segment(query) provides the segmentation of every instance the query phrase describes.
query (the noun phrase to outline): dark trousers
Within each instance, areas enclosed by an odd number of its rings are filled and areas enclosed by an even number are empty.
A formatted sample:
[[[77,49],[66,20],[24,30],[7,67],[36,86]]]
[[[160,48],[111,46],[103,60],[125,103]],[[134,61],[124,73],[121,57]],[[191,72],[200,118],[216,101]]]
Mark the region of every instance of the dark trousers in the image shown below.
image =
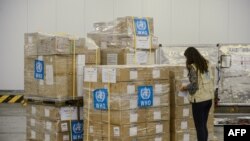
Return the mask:
[[[192,103],[192,105],[193,117],[196,129],[197,135],[197,141],[207,141],[208,139],[208,134],[207,123],[209,111],[211,107],[212,103],[212,100],[207,100],[209,101],[205,101],[196,103]]]

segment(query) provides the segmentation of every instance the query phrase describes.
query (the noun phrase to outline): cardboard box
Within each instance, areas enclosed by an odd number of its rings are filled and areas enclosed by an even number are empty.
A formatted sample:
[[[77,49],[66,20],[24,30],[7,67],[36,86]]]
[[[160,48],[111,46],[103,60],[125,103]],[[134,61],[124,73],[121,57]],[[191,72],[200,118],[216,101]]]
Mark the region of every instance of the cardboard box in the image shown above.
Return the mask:
[[[104,65],[146,65],[155,64],[155,50],[148,50],[128,49],[116,47],[107,47],[109,48],[101,49],[101,64]]]
[[[171,104],[173,106],[179,106],[186,105],[190,105],[190,102],[188,98],[189,93],[187,92],[183,92],[179,91],[179,89],[182,85],[190,83],[188,82],[190,81],[186,78],[182,78],[184,79],[178,79],[170,80],[171,85],[169,86],[171,86],[170,90],[171,96],[170,94]]]
[[[33,129],[38,133],[40,133],[45,127],[44,120],[37,118],[27,116],[26,119],[27,121],[26,122],[27,128],[32,128]]]
[[[106,129],[104,129],[102,124],[100,123],[93,122],[86,120],[84,120],[84,138],[86,139],[85,137],[88,135],[93,138],[94,137],[100,137],[100,139],[103,135],[104,130],[108,130]]]
[[[170,116],[171,114],[171,119],[181,119],[185,118],[189,119],[187,118],[192,118],[192,109],[191,105],[186,105],[184,106],[170,106],[171,110],[170,108],[171,113]]]
[[[155,121],[170,120],[170,108],[167,106],[163,107],[155,108],[150,108],[146,109],[147,111],[147,121],[150,122]]]
[[[74,39],[68,35],[59,35],[43,33],[36,32],[34,33],[26,33],[24,34],[25,48],[25,56],[40,55],[62,54],[73,54],[75,51],[75,54],[79,54],[85,52],[85,51],[87,48],[85,46],[85,40],[84,38]],[[75,50],[74,52],[74,48],[75,46]]]
[[[140,123],[136,124],[120,125],[115,125],[111,124],[110,127],[110,136],[113,137],[125,138],[126,137],[136,137],[145,136],[146,134],[147,127],[145,123]],[[104,124],[102,125],[104,130],[103,135],[105,137],[109,136],[108,135],[108,128],[109,128],[108,124]]]
[[[76,55],[75,60],[74,59],[72,55],[51,55],[49,56],[44,56],[25,58],[25,90],[27,95],[34,95],[42,97],[53,98],[70,98],[75,97],[82,96],[82,89],[78,89],[82,87],[83,79],[83,71],[84,61],[85,59],[84,55]],[[38,60],[42,61],[44,65],[43,69],[44,75],[43,73],[43,78],[39,79],[35,79],[35,61]],[[75,86],[74,90],[74,94],[73,91],[73,86]],[[74,64],[71,62],[75,61],[76,63]]]
[[[172,119],[171,124],[171,131],[176,131],[176,132],[180,131],[184,131],[192,129],[195,129],[195,125],[194,124],[193,119]]]
[[[110,99],[110,109],[113,110],[120,110],[137,109],[138,107],[138,99],[136,95],[132,96],[111,96]],[[154,95],[153,99],[153,103],[152,108],[154,107],[158,107],[167,106],[169,105],[169,101],[168,99],[169,95]],[[91,96],[90,100],[84,100],[85,106],[87,108],[94,109],[93,97]],[[91,107],[88,107],[89,106]]]
[[[153,135],[160,134],[169,133],[170,131],[170,126],[169,122],[171,121],[167,120],[169,121],[163,121],[149,122],[147,123],[147,127],[146,127],[147,129],[146,134],[149,135]]]
[[[41,116],[43,119],[54,120],[54,121],[57,120],[65,121],[70,120],[74,120],[83,119],[83,107],[69,106],[63,106],[59,107],[51,106],[41,106],[42,115]]]
[[[27,118],[28,117],[40,118],[42,116],[43,112],[42,106],[41,105],[33,104],[28,103],[26,107]]]
[[[71,133],[69,132],[57,133],[43,132],[42,134],[42,138],[46,141],[72,141],[71,137]]]
[[[140,137],[139,136],[138,141],[170,141],[170,133],[162,133],[164,134],[159,134],[150,136]]]
[[[185,131],[175,132],[171,132],[170,135],[171,141],[195,141],[197,138],[195,132],[194,134],[194,130],[189,130],[191,131]]]
[[[90,89],[91,92],[96,89],[103,88],[109,88],[111,93],[112,93],[112,96],[124,96],[137,95],[138,93],[138,86],[146,86],[151,85],[153,86],[154,94],[168,94],[170,90],[169,80],[153,80],[152,81],[148,81],[122,82],[108,84],[99,82],[94,83],[90,85],[90,82],[85,82],[83,83],[83,87],[85,94],[88,94]]]
[[[169,78],[169,69],[167,66],[161,65],[143,65],[137,66],[129,65],[131,66],[125,65],[117,65],[113,66],[107,65],[109,66],[99,66],[85,67],[84,74],[84,81],[87,82],[94,82],[113,83],[122,82],[141,81],[151,81],[155,79],[156,80],[168,80]]]
[[[29,127],[26,127],[26,139],[29,141],[35,141],[33,140],[38,141],[42,141],[43,139],[42,134],[34,129]]]
[[[110,124],[110,126],[109,128],[109,124],[105,123],[100,123],[90,122],[88,123],[85,119],[84,124],[85,122],[84,127],[85,134],[89,134],[91,136],[104,137],[108,137],[108,129],[110,128],[110,137],[113,138],[121,138],[134,137],[145,136],[146,134],[146,124],[144,123],[133,124],[119,125]]]

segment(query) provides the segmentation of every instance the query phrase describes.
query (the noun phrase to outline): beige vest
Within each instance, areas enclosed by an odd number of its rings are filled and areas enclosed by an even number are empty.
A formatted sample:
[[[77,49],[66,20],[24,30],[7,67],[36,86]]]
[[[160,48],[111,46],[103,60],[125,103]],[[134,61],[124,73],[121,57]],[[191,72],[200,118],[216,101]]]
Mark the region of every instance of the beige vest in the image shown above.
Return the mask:
[[[203,74],[200,73],[200,71],[198,71],[198,89],[194,95],[189,95],[189,98],[190,102],[194,103],[195,101],[196,103],[199,102],[206,101],[214,98],[214,76],[212,72],[211,66],[209,64],[208,68],[208,72],[207,72]],[[197,68],[192,63],[192,65],[195,69],[197,72]]]

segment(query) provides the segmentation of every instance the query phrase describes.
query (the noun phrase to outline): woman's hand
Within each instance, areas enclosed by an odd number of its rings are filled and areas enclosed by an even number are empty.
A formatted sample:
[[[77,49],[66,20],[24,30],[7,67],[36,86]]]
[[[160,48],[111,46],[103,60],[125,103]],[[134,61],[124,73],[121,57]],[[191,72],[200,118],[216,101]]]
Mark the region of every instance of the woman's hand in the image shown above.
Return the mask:
[[[182,86],[178,89],[181,91],[187,91],[187,86],[185,85],[180,85]]]

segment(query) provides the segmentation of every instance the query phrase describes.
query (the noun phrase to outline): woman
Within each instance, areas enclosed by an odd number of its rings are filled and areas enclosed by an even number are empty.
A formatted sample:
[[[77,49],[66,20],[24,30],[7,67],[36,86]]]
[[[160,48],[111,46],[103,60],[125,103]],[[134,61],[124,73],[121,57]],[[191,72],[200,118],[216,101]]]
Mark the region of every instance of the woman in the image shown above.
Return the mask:
[[[208,140],[208,136],[207,123],[209,111],[211,107],[212,103],[213,95],[213,79],[210,65],[208,61],[202,56],[196,48],[192,47],[188,47],[185,51],[184,54],[186,58],[186,67],[188,71],[188,76],[190,83],[186,85],[181,86],[180,91],[188,91],[189,93],[189,99],[192,104],[193,117],[196,129],[198,141],[206,141]]]

